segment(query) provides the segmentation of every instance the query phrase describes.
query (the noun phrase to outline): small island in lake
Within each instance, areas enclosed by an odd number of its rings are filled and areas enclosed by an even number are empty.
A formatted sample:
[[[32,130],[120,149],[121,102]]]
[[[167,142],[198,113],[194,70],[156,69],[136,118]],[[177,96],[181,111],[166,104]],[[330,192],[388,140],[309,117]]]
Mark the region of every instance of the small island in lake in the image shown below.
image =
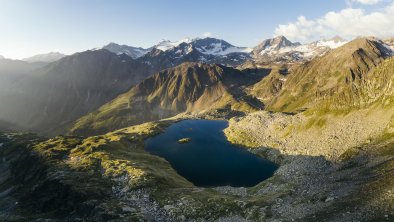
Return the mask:
[[[183,139],[179,139],[178,142],[180,144],[191,142],[192,139],[190,138],[181,138]]]

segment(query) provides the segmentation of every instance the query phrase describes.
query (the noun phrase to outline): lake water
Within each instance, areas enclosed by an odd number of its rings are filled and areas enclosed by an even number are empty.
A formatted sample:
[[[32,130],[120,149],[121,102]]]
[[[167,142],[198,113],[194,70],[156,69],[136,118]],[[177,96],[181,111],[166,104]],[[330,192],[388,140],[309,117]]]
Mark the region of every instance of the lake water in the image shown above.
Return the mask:
[[[165,158],[179,174],[197,186],[210,187],[216,186],[251,187],[272,176],[277,167],[274,163],[249,152],[245,149],[231,144],[226,138],[223,131],[228,125],[228,121],[208,120],[185,120],[174,124],[167,128],[165,132],[154,137],[150,138],[145,141],[145,149],[152,154]],[[189,138],[192,140],[186,143],[178,143],[178,139]]]

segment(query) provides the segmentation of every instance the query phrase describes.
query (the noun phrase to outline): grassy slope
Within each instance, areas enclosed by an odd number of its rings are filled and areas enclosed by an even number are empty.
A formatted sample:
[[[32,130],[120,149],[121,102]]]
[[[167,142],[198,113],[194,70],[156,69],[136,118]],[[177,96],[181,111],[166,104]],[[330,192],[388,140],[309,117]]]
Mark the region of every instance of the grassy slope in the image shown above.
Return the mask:
[[[185,63],[177,67],[163,71],[150,78],[147,79],[126,93],[119,96],[115,99],[99,108],[99,110],[89,114],[79,119],[71,130],[72,133],[86,135],[106,132],[131,125],[170,117],[183,112],[202,112],[226,107],[230,106],[232,110],[247,111],[256,110],[261,107],[249,101],[247,97],[238,87],[249,84],[255,80],[249,76],[237,70],[216,65],[208,65],[192,63]]]
[[[26,134],[0,134],[0,140],[2,147],[0,154],[4,161],[0,163],[0,167],[3,171],[0,175],[0,207],[0,219],[14,220],[19,218],[23,220],[30,219],[47,218],[58,219],[65,218],[74,220],[83,218],[93,220],[123,219],[127,220],[146,219],[151,217],[168,220],[174,216],[179,215],[198,218],[210,217],[215,218],[230,212],[240,212],[240,207],[233,200],[232,196],[224,196],[213,190],[196,188],[189,182],[177,174],[165,160],[144,151],[143,146],[143,141],[147,136],[151,136],[162,131],[171,121],[166,122],[148,123],[116,131],[105,135],[85,138],[69,136],[65,138],[61,136],[47,140]],[[153,210],[152,207],[162,207],[170,204],[181,204],[182,206],[170,208],[168,212],[160,214],[160,209]],[[181,201],[189,201],[189,205],[182,205]],[[31,174],[30,178],[25,178],[27,174]],[[18,205],[13,204],[18,201]],[[183,198],[179,199],[180,194]]]
[[[337,49],[333,50],[322,57],[317,58],[294,69],[288,77],[286,83],[283,85],[281,93],[269,103],[268,109],[276,111],[281,111],[292,112],[311,107],[317,102],[324,100],[338,94],[343,94],[352,90],[352,95],[358,96],[357,91],[366,75],[370,71],[384,60],[385,54],[383,46],[377,41],[361,38],[353,41]],[[339,103],[348,101],[335,101]]]
[[[304,221],[314,216],[328,218],[348,212],[356,219],[358,213],[369,213],[365,218],[380,218],[382,210],[392,208],[378,204],[389,190],[389,186],[379,187],[379,192],[371,192],[381,181],[392,181],[393,176],[390,170],[393,163],[390,157],[391,143],[381,142],[377,139],[349,154],[343,155],[344,161],[341,165],[332,167],[330,162],[321,157],[316,157],[305,155],[283,155],[277,160],[282,166],[273,177],[251,188],[197,188],[178,175],[165,160],[149,154],[143,150],[143,139],[160,132],[173,121],[152,122],[123,129],[100,136],[88,137],[58,137],[48,140],[41,139],[31,135],[21,134],[1,134],[0,140],[3,144],[0,155],[4,159],[0,164],[0,191],[1,197],[0,206],[8,206],[0,208],[0,219],[25,219],[49,218],[56,219],[127,220],[150,219],[154,220],[189,219],[214,220],[222,217],[237,220],[244,218],[256,221],[267,221],[299,219]],[[358,160],[364,153],[359,152],[373,146],[379,158]],[[254,152],[264,155],[275,152],[275,149],[261,150],[255,149]],[[333,201],[325,201],[333,194],[338,198]],[[369,195],[357,195],[364,191],[368,191]],[[375,205],[365,203],[371,200]],[[338,203],[346,207],[338,208]],[[306,188],[309,193],[303,193]]]
[[[362,76],[358,83],[353,83],[352,87],[344,88],[339,92],[314,102],[313,106],[301,113],[294,115],[287,115],[279,113],[273,114],[262,112],[255,113],[240,119],[232,119],[230,128],[226,130],[229,140],[238,143],[252,147],[264,146],[277,148],[286,154],[323,155],[330,159],[335,159],[350,148],[359,146],[391,129],[394,112],[393,106],[394,92],[392,85],[394,78],[394,58],[388,58]]]

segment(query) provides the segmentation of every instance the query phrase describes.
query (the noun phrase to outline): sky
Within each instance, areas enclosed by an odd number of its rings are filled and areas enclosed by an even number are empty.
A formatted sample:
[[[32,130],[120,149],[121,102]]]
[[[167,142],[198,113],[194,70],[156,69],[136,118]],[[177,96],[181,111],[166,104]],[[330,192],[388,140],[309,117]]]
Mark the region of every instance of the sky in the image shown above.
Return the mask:
[[[8,58],[19,59],[38,54],[56,51],[67,54],[103,46],[111,42],[147,48],[154,45],[163,39],[175,41],[187,37],[195,38],[208,36],[223,39],[237,46],[253,47],[263,40],[278,35],[283,35],[294,41],[306,42],[338,35],[347,38],[352,38],[362,35],[373,35],[383,38],[394,36],[394,0],[236,0],[103,0],[0,0],[0,54]]]

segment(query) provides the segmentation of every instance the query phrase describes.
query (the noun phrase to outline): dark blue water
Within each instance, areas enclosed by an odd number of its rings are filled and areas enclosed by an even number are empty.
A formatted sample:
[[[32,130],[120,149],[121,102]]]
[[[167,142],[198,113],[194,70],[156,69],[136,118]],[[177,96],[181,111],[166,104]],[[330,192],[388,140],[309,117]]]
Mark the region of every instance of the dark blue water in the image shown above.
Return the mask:
[[[179,174],[197,186],[209,187],[216,186],[223,186],[227,185],[235,187],[251,187],[272,176],[277,167],[274,163],[253,154],[244,149],[231,144],[226,138],[223,131],[228,125],[227,121],[197,120],[186,120],[174,124],[167,128],[165,132],[149,139],[145,141],[146,150],[152,154],[165,158]],[[190,142],[181,144],[177,143],[180,138],[192,138]]]

